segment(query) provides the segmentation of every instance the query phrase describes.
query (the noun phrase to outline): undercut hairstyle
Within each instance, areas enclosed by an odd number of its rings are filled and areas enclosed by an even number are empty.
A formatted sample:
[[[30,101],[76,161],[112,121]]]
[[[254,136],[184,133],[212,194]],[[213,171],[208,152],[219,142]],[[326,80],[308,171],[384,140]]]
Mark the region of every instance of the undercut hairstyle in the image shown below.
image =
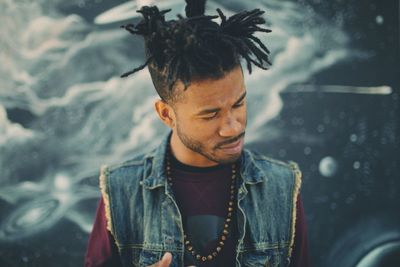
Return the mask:
[[[165,15],[170,9],[161,11],[155,6],[144,6],[137,12],[142,14],[143,18],[137,25],[129,24],[120,26],[132,34],[143,36],[145,41],[146,59],[144,64],[124,74],[120,77],[126,77],[138,71],[148,67],[154,86],[161,99],[169,103],[177,99],[178,94],[174,88],[178,80],[184,84],[184,91],[193,82],[209,79],[220,79],[228,72],[241,65],[240,60],[245,59],[250,75],[252,71],[252,64],[262,69],[267,69],[271,64],[269,60],[269,50],[253,33],[258,32],[268,33],[272,31],[258,26],[266,23],[261,15],[265,12],[259,9],[237,13],[227,18],[220,9],[216,10],[218,15],[209,16],[204,14],[205,10],[205,0],[186,0],[185,17],[178,14],[176,20],[165,20]],[[218,16],[221,20],[220,25],[214,21]]]

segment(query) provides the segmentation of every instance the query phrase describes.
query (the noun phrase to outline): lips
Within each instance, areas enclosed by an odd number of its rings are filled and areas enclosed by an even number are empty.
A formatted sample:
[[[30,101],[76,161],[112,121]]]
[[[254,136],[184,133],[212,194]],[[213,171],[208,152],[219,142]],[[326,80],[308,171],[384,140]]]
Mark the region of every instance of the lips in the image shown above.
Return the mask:
[[[221,145],[220,149],[228,153],[237,153],[241,151],[243,144],[243,138],[241,138],[235,142],[228,145],[222,146]]]
[[[223,149],[229,148],[231,148],[235,147],[240,143],[241,139],[240,139],[235,142],[228,145],[223,146],[219,147]]]

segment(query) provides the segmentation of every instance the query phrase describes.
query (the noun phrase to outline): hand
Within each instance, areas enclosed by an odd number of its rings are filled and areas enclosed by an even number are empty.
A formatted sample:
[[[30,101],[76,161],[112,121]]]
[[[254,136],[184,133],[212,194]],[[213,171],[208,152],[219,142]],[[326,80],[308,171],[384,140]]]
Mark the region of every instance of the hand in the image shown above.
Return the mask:
[[[147,267],[169,267],[172,261],[172,254],[168,252],[166,253],[165,253],[160,261],[150,266]]]

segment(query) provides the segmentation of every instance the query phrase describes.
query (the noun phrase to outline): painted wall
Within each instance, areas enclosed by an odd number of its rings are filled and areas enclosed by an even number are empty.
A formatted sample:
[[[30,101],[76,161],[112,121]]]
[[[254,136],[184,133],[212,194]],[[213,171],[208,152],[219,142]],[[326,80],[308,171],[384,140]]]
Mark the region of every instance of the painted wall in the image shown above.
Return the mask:
[[[39,1],[18,0],[0,2],[0,182],[0,266],[81,266],[99,197],[98,178],[100,164],[119,162],[158,144],[159,138],[166,130],[156,117],[152,105],[156,97],[147,70],[121,80],[119,75],[142,63],[144,58],[142,41],[118,28],[127,21],[137,23],[137,6],[151,1],[124,2],[107,0]],[[374,256],[375,265],[364,265],[362,258],[379,245],[392,245],[386,257],[399,259],[400,240],[399,109],[399,1],[287,1],[265,0],[236,1],[209,1],[209,14],[220,6],[228,13],[258,7],[265,10],[271,34],[260,36],[272,52],[273,65],[269,71],[256,70],[251,76],[246,75],[249,107],[249,121],[246,139],[247,146],[279,159],[298,161],[303,172],[302,194],[306,211],[312,257],[315,266],[391,266],[378,262],[380,257]],[[161,7],[173,8],[172,15],[183,10],[183,0],[161,1]]]

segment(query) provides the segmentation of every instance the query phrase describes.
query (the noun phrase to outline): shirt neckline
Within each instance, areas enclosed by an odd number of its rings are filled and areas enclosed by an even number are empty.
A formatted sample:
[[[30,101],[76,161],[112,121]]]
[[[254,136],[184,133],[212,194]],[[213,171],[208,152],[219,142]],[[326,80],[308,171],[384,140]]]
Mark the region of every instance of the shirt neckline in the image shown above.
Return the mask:
[[[171,157],[170,158],[172,167],[177,170],[182,171],[194,173],[207,173],[222,170],[228,168],[230,168],[231,164],[220,164],[213,166],[202,167],[190,165],[184,163],[180,161],[171,153]]]

